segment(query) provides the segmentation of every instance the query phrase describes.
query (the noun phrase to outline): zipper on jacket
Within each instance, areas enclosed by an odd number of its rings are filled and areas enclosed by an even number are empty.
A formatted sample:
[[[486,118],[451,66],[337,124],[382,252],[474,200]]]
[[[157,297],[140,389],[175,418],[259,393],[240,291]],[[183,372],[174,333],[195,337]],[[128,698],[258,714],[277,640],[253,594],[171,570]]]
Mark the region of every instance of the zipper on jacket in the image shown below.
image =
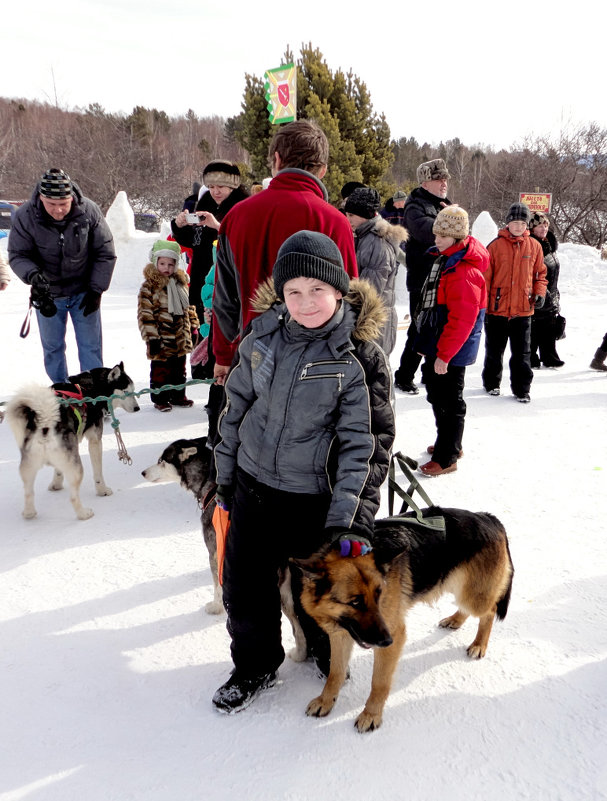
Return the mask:
[[[304,381],[306,380],[325,379],[329,379],[333,378],[338,380],[338,391],[341,391],[342,387],[342,380],[345,376],[345,373],[328,373],[311,375],[309,376],[305,374],[305,367],[300,376],[300,380]]]
[[[345,359],[341,360],[321,360],[308,363],[304,365],[300,375],[300,380],[310,380],[317,379],[336,378],[338,382],[338,391],[341,392],[342,386],[342,380],[345,376],[344,372],[336,373],[321,373],[312,375],[308,375],[308,370],[313,367],[329,365],[348,365],[352,363],[350,359]]]
[[[497,288],[494,305],[494,310],[497,311],[499,307],[499,304],[501,296],[501,288]]]
[[[348,359],[336,360],[330,359],[332,360],[322,360],[306,363],[303,368],[300,376],[302,379],[308,377],[307,372],[310,368],[318,366],[333,365],[348,365],[352,364],[352,361]]]

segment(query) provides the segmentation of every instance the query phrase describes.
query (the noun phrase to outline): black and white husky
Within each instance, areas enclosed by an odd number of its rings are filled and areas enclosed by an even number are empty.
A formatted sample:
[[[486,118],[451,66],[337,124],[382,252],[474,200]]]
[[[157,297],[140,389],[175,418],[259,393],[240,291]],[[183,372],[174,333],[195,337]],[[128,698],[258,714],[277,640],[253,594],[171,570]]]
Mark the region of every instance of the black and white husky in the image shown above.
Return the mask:
[[[85,521],[94,515],[93,510],[82,505],[79,492],[83,476],[83,468],[79,452],[79,444],[83,436],[87,438],[93,471],[96,495],[108,496],[113,492],[105,483],[102,472],[102,448],[103,418],[108,406],[106,400],[84,405],[67,405],[60,402],[60,397],[76,396],[81,392],[83,397],[118,396],[112,400],[113,407],[120,407],[129,412],[140,411],[134,393],[134,386],[121,363],[111,368],[97,368],[69,377],[69,383],[54,384],[50,387],[31,385],[22,388],[7,405],[6,416],[21,452],[20,473],[24,486],[24,504],[23,515],[27,520],[36,516],[34,501],[34,481],[41,466],[50,465],[56,470],[48,490],[59,490],[63,488],[64,475],[70,488],[70,499],[78,518]]]

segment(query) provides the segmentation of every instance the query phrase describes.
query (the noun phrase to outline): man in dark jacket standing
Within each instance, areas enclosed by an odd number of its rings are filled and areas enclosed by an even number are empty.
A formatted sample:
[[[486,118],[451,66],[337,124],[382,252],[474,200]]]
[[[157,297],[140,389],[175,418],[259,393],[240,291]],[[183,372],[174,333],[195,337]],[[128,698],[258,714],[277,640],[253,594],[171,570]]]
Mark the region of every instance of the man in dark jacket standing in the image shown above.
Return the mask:
[[[270,142],[269,155],[273,177],[267,189],[244,201],[228,212],[220,227],[213,306],[213,349],[216,360],[215,376],[219,385],[224,383],[238,345],[240,335],[255,315],[249,304],[258,286],[270,277],[279,248],[288,237],[302,229],[323,233],[333,240],[341,252],[346,272],[353,278],[358,276],[352,231],[345,215],[329,204],[327,192],[322,182],[328,166],[329,147],[325,134],[316,123],[309,120],[299,120],[282,126]]]
[[[52,383],[68,381],[65,339],[68,313],[71,318],[76,338],[81,372],[103,366],[100,306],[102,293],[108,289],[114,269],[116,258],[112,235],[100,209],[94,202],[83,196],[79,188],[63,170],[54,168],[46,171],[37,185],[30,200],[17,210],[9,239],[9,264],[21,281],[32,286],[31,303],[36,309],[46,371]]]
[[[436,159],[421,164],[417,169],[417,178],[420,186],[413,190],[405,203],[403,224],[410,235],[405,247],[406,254],[407,288],[409,293],[410,323],[406,342],[395,377],[395,388],[409,394],[415,395],[420,392],[414,382],[414,378],[422,357],[417,354],[413,346],[416,333],[413,321],[424,283],[433,265],[434,257],[426,252],[434,246],[435,240],[432,231],[434,222],[439,212],[451,202],[447,198],[449,174],[444,159]]]

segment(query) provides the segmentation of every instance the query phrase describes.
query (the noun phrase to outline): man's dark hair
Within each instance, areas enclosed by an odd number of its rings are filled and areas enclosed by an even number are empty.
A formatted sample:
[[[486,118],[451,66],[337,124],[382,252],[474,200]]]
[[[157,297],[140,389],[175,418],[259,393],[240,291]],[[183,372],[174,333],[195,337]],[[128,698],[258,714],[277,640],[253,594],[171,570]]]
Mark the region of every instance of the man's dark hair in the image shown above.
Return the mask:
[[[298,120],[280,127],[270,142],[269,151],[270,166],[272,166],[274,154],[278,152],[281,162],[281,168],[289,167],[302,169],[316,174],[323,167],[327,167],[329,154],[329,146],[326,136],[318,124],[310,120]]]

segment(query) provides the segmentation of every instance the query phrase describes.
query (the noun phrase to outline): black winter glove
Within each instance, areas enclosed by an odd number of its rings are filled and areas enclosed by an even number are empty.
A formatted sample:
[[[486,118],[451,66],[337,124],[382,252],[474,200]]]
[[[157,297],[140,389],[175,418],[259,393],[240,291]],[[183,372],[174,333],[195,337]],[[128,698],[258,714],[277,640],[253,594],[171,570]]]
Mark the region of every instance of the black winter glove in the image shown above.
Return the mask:
[[[216,491],[216,502],[217,506],[225,511],[230,511],[232,506],[233,494],[233,485],[224,485],[218,484]]]
[[[50,293],[50,286],[48,281],[41,272],[37,271],[32,276],[30,280],[30,285],[36,290],[41,293]]]
[[[83,310],[84,317],[88,316],[99,309],[101,301],[101,293],[91,290],[87,290],[81,303],[79,309]]]
[[[57,312],[57,308],[50,292],[50,284],[41,272],[35,272],[30,280],[31,289],[30,298],[31,305],[40,311],[41,315],[48,317],[54,316]]]
[[[162,348],[162,341],[159,339],[151,339],[148,344],[149,348],[150,357],[153,359],[159,354]]]
[[[325,529],[330,543],[339,545],[341,555],[344,557],[348,556],[355,557],[360,555],[364,555],[372,551],[372,546],[370,541],[363,532],[351,529],[335,527]]]
[[[540,309],[544,306],[545,300],[545,296],[537,295],[533,296],[531,296],[531,302],[535,309]]]

